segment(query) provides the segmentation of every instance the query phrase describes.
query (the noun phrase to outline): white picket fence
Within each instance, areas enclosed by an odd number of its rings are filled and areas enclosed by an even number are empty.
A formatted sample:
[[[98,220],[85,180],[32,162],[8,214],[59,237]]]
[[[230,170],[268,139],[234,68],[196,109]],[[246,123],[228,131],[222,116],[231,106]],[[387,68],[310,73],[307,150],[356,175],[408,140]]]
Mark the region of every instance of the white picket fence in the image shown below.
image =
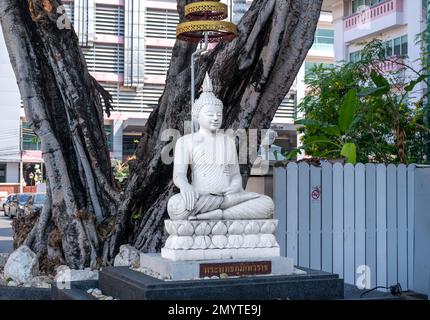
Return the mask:
[[[355,284],[363,271],[359,266],[369,266],[371,287],[380,286],[388,286],[399,282],[403,289],[412,288],[414,272],[414,184],[415,166],[374,164],[337,164],[323,163],[321,167],[310,166],[305,163],[289,163],[287,168],[274,168],[274,196],[276,207],[276,217],[279,221],[277,235],[282,254],[294,259],[296,265],[339,274],[348,284]]]

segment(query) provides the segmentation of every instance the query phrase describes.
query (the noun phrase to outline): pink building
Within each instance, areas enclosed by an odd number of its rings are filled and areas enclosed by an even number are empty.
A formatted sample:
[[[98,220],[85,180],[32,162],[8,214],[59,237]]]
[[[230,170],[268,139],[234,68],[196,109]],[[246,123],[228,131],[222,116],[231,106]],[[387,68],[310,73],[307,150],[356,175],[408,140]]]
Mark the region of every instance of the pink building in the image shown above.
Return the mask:
[[[334,33],[334,54],[336,63],[355,61],[359,58],[360,50],[366,42],[376,38],[382,40],[386,48],[386,55],[392,57],[397,57],[405,60],[408,64],[413,65],[416,69],[420,69],[422,51],[419,44],[416,43],[416,37],[425,30],[426,18],[422,0],[324,0],[323,9],[331,11],[333,15]],[[396,66],[392,64],[388,63],[382,67],[388,71],[393,70]],[[422,90],[422,87],[416,90]]]

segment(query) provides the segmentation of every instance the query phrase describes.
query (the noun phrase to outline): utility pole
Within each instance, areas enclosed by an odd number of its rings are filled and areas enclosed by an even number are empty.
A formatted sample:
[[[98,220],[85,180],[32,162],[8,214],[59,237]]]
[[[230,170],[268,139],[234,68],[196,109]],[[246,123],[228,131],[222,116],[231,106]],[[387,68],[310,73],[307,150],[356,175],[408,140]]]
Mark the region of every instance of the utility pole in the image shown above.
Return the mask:
[[[429,74],[430,68],[430,0],[425,0],[426,19],[426,23],[425,40],[426,44],[425,55],[425,60],[426,72],[428,73],[427,82],[430,83],[430,72]],[[427,86],[426,91],[427,89],[427,96],[425,105],[424,110],[424,125],[428,128],[430,128],[430,86]],[[426,163],[429,164],[430,162],[430,133],[426,133],[425,138],[425,143],[426,141],[425,147]]]
[[[19,181],[20,185],[19,190],[20,193],[23,193],[23,180],[24,182],[23,175],[23,136],[22,121],[20,118],[19,127],[19,137],[20,155],[20,166]]]

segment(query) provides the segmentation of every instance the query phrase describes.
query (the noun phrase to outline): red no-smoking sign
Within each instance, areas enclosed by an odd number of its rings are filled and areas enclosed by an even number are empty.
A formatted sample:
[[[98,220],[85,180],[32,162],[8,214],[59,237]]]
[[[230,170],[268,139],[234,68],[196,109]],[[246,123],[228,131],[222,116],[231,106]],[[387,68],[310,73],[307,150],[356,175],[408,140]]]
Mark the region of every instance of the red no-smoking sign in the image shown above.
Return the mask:
[[[311,192],[311,196],[313,200],[319,200],[321,195],[320,187],[318,186],[315,187],[314,186]]]

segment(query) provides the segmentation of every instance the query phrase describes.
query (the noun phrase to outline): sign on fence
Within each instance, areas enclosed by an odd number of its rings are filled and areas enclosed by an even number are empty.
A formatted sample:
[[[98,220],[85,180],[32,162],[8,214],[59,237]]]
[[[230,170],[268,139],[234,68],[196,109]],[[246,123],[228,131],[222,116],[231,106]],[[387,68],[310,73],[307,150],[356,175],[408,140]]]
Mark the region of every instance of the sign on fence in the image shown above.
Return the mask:
[[[276,218],[279,219],[278,238],[282,254],[294,259],[297,265],[339,274],[348,284],[356,284],[362,287],[389,286],[399,282],[403,289],[413,288],[414,234],[414,221],[415,187],[414,178],[416,166],[373,164],[332,164],[325,162],[319,168],[303,163],[289,163],[286,168],[274,168],[274,195],[276,207]]]

